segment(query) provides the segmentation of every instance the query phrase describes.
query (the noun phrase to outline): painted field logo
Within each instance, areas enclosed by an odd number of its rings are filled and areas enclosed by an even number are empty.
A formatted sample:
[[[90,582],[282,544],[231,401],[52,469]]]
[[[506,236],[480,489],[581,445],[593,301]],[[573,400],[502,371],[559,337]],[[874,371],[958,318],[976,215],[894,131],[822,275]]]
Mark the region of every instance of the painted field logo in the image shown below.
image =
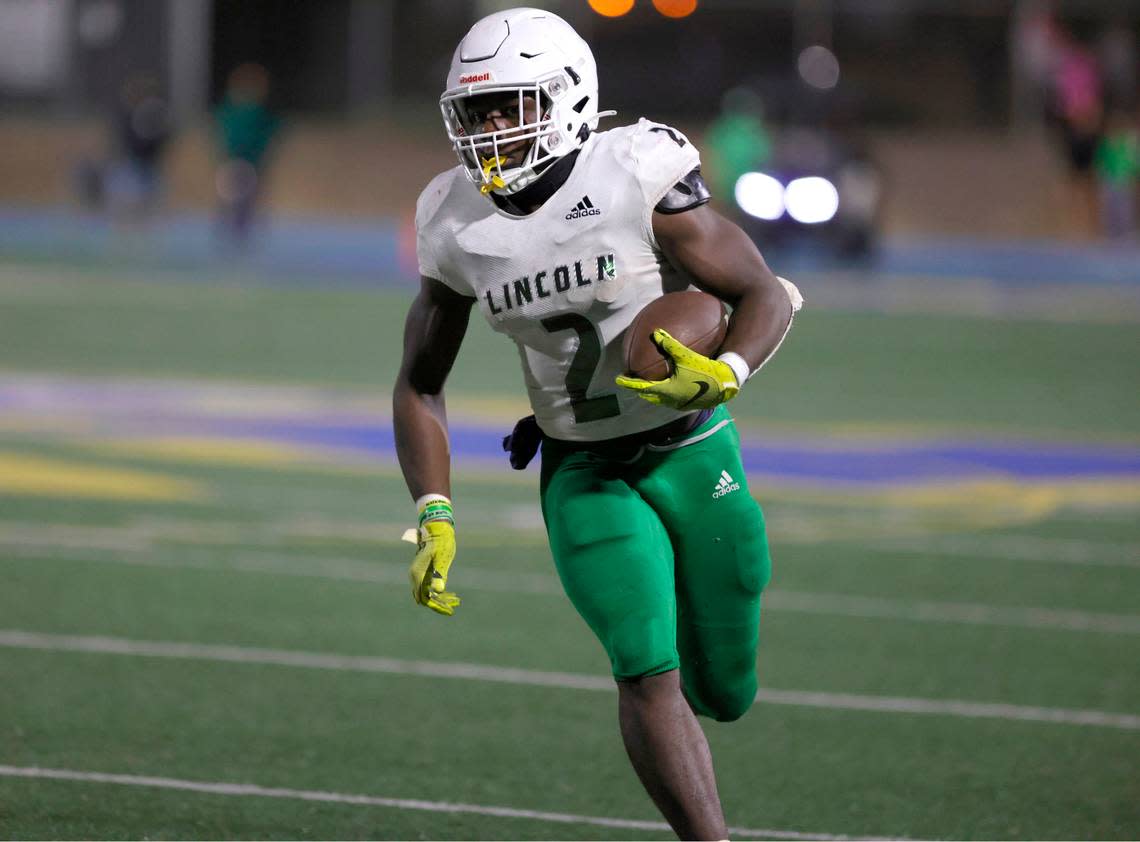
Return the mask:
[[[459,77],[458,84],[470,84],[493,81],[493,75],[489,70],[481,73],[462,75]]]
[[[740,484],[734,480],[726,471],[722,470],[721,475],[711,496],[715,499],[722,497],[732,492],[740,490]]]

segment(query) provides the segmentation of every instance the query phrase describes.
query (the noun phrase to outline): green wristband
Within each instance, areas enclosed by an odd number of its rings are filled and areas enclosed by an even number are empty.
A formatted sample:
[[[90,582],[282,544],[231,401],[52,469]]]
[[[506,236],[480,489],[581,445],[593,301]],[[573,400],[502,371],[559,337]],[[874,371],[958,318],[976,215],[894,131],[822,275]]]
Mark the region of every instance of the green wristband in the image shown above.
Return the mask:
[[[444,520],[454,524],[454,520],[453,509],[450,503],[444,500],[435,499],[425,504],[419,515],[419,525],[422,526],[427,522]]]

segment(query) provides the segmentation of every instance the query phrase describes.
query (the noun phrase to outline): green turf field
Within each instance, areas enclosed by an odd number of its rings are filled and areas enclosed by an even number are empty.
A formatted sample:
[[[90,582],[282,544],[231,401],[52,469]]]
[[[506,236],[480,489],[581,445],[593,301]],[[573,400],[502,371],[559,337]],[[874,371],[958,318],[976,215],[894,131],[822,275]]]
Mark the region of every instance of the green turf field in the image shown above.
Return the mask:
[[[465,602],[450,620],[413,606],[406,583],[410,503],[394,462],[334,445],[232,435],[251,414],[279,423],[331,413],[384,421],[407,295],[391,292],[268,288],[217,280],[155,284],[99,273],[6,264],[0,268],[0,397],[0,508],[0,835],[4,838],[617,838],[669,838],[623,755],[604,655],[560,592],[537,516],[537,473],[457,454],[455,489],[461,546],[451,580]],[[1140,826],[1140,474],[1032,481],[999,475],[871,487],[753,478],[771,529],[776,569],[762,623],[761,700],[740,723],[707,726],[728,820],[741,837],[1137,838]],[[1038,442],[1043,449],[1099,443],[1136,456],[1140,418],[1135,322],[1046,321],[813,309],[810,302],[778,360],[732,404],[746,438],[805,437],[824,455],[835,442],[878,448],[947,437]],[[449,390],[452,423],[504,428],[524,406],[514,348],[474,322]]]

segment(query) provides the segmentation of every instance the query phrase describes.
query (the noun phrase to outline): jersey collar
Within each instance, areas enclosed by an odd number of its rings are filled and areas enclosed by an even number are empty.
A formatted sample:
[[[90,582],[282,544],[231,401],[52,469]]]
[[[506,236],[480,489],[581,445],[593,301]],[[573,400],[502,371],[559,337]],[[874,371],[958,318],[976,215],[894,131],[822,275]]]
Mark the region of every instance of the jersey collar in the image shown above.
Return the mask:
[[[581,147],[556,160],[549,166],[536,181],[516,193],[509,195],[501,195],[493,192],[489,195],[498,208],[513,216],[527,216],[539,209],[569,178],[581,149]]]

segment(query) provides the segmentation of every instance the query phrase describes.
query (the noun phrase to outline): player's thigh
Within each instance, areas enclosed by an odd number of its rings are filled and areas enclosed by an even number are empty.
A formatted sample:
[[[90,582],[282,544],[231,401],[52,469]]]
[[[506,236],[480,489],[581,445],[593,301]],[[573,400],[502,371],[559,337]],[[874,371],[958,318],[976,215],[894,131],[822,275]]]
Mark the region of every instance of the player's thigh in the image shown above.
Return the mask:
[[[756,652],[758,644],[761,593],[770,578],[771,564],[762,510],[750,494],[741,461],[738,436],[733,425],[728,424],[699,442],[662,454],[646,494],[660,511],[674,548],[678,610],[678,646],[686,692],[697,711],[719,719],[735,719],[750,707],[756,690]],[[710,428],[729,417],[722,409],[706,427]]]
[[[727,410],[722,406],[707,423],[693,433],[692,444],[654,453],[655,462],[636,488],[659,515],[676,553],[677,591],[685,596],[686,607],[701,618],[732,622],[749,614],[770,577],[771,567],[764,517],[761,508],[751,494],[742,464],[739,436]],[[725,604],[726,591],[749,597],[738,604]]]
[[[677,543],[678,648],[685,691],[698,712],[722,721],[737,719],[750,709],[758,686],[757,661],[761,607],[761,592],[770,575],[770,561],[760,508],[749,498],[751,505],[734,505],[731,516],[737,524],[732,535],[712,542],[699,535],[688,534]]]
[[[662,672],[678,666],[676,643],[676,607],[671,543],[655,512],[615,471],[581,454],[553,460],[544,451],[542,503],[552,554],[567,596],[606,649],[616,679],[628,679]]]

